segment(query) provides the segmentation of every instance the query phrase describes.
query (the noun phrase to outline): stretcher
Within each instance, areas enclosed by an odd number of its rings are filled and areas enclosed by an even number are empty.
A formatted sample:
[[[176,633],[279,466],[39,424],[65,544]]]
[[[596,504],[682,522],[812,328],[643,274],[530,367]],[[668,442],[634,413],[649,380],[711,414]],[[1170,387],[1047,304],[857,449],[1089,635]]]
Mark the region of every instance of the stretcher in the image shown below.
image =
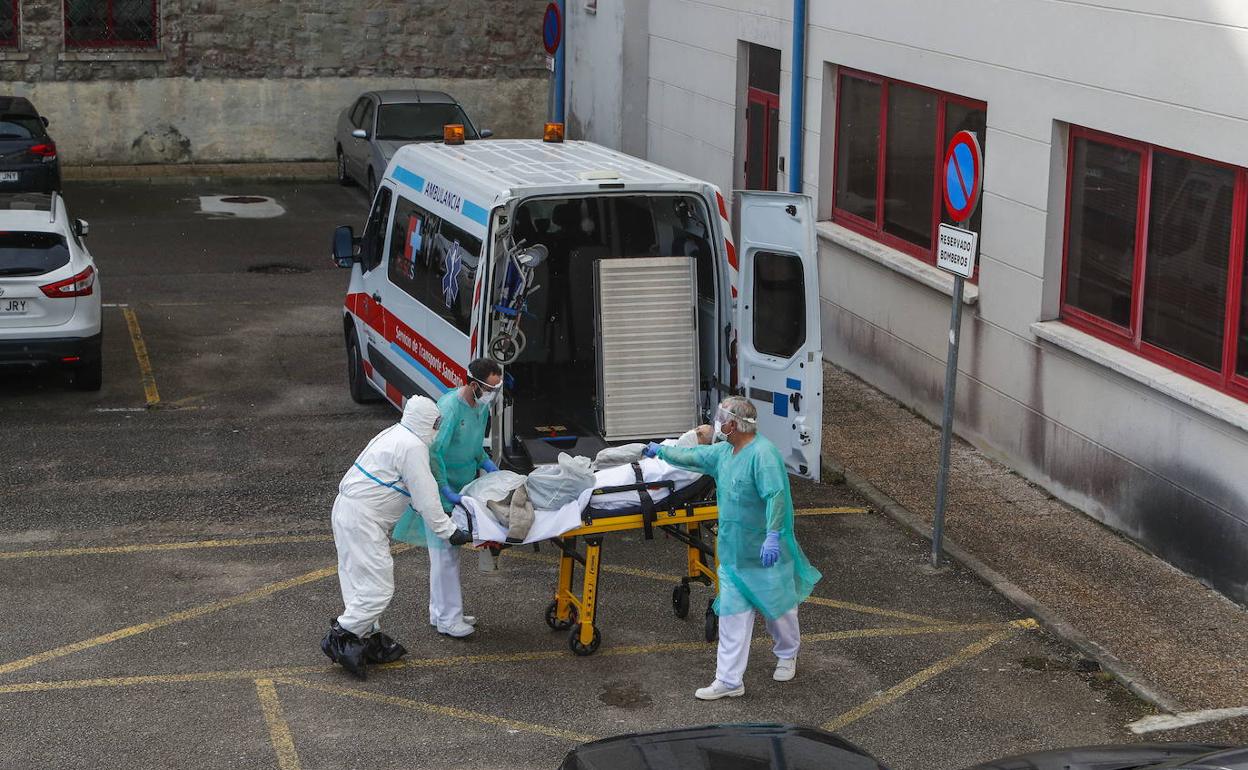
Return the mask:
[[[555,596],[545,610],[545,621],[552,630],[568,630],[568,645],[572,652],[581,656],[592,655],[602,642],[597,613],[603,542],[608,534],[641,530],[646,540],[654,539],[656,530],[686,547],[686,569],[678,584],[672,588],[671,607],[677,618],[688,617],[692,582],[711,587],[713,596],[717,591],[715,537],[718,513],[713,480],[705,476],[680,489],[673,481],[643,481],[638,471],[638,483],[593,489],[579,500],[579,525],[542,539],[561,551]],[[704,620],[704,635],[707,641],[716,641],[719,622],[708,599]],[[621,492],[636,493],[638,500],[635,506],[617,507]],[[472,529],[481,509],[473,504],[469,508],[468,525]],[[610,508],[596,507],[594,498],[613,501]],[[583,569],[578,593],[575,575],[577,564]],[[663,489],[667,494],[656,502],[650,494]]]

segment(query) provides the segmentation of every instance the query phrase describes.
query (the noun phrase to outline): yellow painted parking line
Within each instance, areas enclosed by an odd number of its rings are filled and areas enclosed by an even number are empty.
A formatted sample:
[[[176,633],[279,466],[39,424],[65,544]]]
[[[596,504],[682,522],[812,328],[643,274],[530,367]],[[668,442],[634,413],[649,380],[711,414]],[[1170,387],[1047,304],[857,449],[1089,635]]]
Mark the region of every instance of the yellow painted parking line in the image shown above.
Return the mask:
[[[176,542],[170,543],[147,543],[120,545],[4,552],[0,550],[0,560],[11,559],[62,557],[109,554],[124,554],[247,546],[264,545],[327,542],[333,542],[332,534],[317,534],[315,535],[301,535],[209,540]]]
[[[913,675],[859,706],[842,714],[823,726],[826,731],[837,731],[887,705],[891,704],[920,686],[951,669],[976,657],[997,644],[1017,633],[1019,626],[1012,624],[1007,628],[999,630],[982,639],[963,648],[952,655]]]
[[[139,367],[147,404],[150,408],[160,403],[160,396],[156,384],[143,335],[136,315],[130,307],[124,307],[122,311],[127,323],[134,351]]]
[[[901,620],[937,625],[949,624],[948,620],[883,608],[812,596],[806,599],[805,603]],[[633,576],[669,583],[680,583],[681,577],[677,575],[616,565],[600,565],[600,571]],[[553,559],[539,555],[509,549],[503,553],[518,559],[555,564]]]
[[[459,708],[434,704],[347,687],[309,682],[304,680],[283,678],[275,681],[280,684],[294,686],[315,691],[419,711],[429,715],[445,717],[453,720],[477,722],[512,730],[539,734],[576,743],[592,741],[594,737],[543,725],[524,722]]]
[[[301,770],[301,765],[289,727],[282,713],[281,704],[272,680],[268,679],[258,679],[255,683],[262,711],[269,730],[270,739],[277,757],[279,770]]]
[[[25,657],[0,665],[0,675],[4,675],[62,657],[181,622],[193,619],[270,596],[285,590],[319,580],[336,574],[336,566],[312,571],[296,577],[276,582],[243,594],[166,615],[157,619],[115,630],[108,633]]]
[[[149,675],[68,680],[26,682],[0,685],[0,695],[98,688],[116,688],[152,685],[222,682],[236,680],[277,679],[335,672],[336,668],[327,663],[321,665]],[[992,630],[1034,628],[1035,621],[1028,619],[1003,623],[949,624],[860,629],[803,634],[803,643],[813,643],[866,638],[896,638],[927,635],[951,635]],[[471,665],[559,660],[574,662],[581,661],[563,649],[409,659],[398,662],[370,667],[372,671],[411,668],[456,668]],[[696,641],[610,647],[601,648],[595,655],[608,657],[710,651],[715,643]],[[755,646],[763,647],[773,643],[760,635],[752,641]]]
[[[871,513],[871,509],[864,507],[816,507],[795,510],[795,516],[807,516],[830,515],[846,514],[846,515]]]
[[[91,638],[59,647],[0,665],[0,676],[62,657],[126,638],[258,600],[286,590],[319,580],[336,574],[337,568],[333,566],[312,571],[299,576],[272,583],[249,592],[166,615],[149,622],[133,625]],[[397,554],[408,550],[413,546],[399,543],[391,548],[391,554]]]

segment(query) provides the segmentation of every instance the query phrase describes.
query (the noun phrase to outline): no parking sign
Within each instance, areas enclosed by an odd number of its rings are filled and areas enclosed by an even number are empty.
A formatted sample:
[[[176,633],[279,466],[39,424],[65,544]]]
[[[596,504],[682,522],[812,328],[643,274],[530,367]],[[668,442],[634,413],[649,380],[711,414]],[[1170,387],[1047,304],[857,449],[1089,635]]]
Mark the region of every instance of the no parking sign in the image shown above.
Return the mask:
[[[979,201],[982,188],[983,165],[982,150],[974,134],[968,131],[959,131],[951,140],[945,157],[942,189],[946,209],[954,222],[963,223],[971,217]],[[978,233],[943,223],[939,227],[936,255],[937,266],[964,278],[971,278],[975,267]]]

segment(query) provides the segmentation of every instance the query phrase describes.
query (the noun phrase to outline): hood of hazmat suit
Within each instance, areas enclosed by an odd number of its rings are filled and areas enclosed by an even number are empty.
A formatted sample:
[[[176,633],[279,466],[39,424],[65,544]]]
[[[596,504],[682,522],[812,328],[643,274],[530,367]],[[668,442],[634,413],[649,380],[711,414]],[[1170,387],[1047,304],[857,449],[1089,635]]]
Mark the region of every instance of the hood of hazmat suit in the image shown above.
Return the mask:
[[[431,448],[439,432],[434,426],[441,415],[435,402],[423,396],[414,396],[406,401],[401,419],[400,424],[418,437],[426,446]]]
[[[664,446],[659,450],[659,458],[677,467],[712,475],[716,480],[719,521],[717,548],[719,588],[714,610],[722,617],[755,609],[769,619],[775,619],[797,606],[808,597],[821,575],[805,556],[794,536],[794,513],[788,474],[780,451],[765,437],[758,435],[736,454],[729,442],[685,448]],[[769,530],[780,534],[781,552],[779,561],[773,567],[762,567],[760,560],[761,547]]]

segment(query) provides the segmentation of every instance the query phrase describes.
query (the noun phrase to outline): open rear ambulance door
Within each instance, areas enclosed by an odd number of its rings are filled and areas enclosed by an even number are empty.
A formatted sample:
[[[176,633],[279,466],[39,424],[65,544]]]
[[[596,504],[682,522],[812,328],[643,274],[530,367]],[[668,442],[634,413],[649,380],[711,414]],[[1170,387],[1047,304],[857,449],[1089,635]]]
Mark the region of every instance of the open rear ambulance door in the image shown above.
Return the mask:
[[[738,331],[739,391],[751,399],[759,412],[758,430],[778,447],[791,474],[819,480],[822,418],[822,355],[818,276],[813,207],[808,195],[738,190],[734,194],[734,219],[740,262],[736,326]]]

